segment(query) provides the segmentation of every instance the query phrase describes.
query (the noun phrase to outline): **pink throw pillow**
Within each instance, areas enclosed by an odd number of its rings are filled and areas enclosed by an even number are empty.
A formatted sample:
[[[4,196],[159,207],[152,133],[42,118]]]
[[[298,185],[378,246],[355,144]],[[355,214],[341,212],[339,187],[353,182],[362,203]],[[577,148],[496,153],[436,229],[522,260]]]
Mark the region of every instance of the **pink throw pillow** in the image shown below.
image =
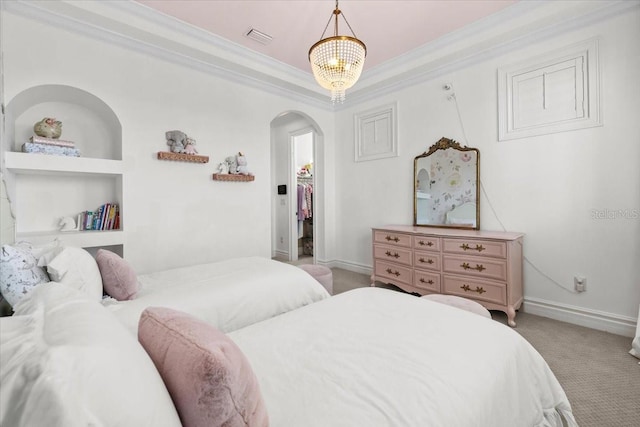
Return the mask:
[[[108,250],[100,249],[97,252],[96,259],[102,278],[103,286],[106,293],[117,300],[121,301],[134,299],[139,289],[139,285],[136,273],[126,261],[118,255]]]
[[[269,423],[268,416],[257,379],[246,357],[232,340],[216,328],[190,315],[172,309],[160,307],[148,307],[142,314],[139,322],[138,339],[152,359],[165,383],[184,426],[266,427]]]

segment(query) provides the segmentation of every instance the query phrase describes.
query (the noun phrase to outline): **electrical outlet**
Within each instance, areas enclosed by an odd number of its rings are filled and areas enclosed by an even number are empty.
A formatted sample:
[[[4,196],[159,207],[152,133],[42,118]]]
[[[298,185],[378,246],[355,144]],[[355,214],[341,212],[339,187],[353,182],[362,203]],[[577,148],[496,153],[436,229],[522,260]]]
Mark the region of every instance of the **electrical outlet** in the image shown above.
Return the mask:
[[[281,235],[280,239],[280,243],[283,243],[284,241],[283,237]]]
[[[586,290],[586,277],[576,276],[574,278],[574,289],[578,292],[585,292]]]

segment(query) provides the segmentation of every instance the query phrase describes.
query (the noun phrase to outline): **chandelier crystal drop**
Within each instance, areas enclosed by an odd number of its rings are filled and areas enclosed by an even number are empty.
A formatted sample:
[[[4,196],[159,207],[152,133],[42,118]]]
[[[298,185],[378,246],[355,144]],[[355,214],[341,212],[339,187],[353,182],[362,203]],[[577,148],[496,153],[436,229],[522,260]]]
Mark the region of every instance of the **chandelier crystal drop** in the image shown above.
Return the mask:
[[[362,72],[366,55],[366,45],[356,37],[348,22],[340,10],[336,0],[336,6],[319,41],[312,46],[309,51],[309,59],[314,76],[320,86],[331,91],[331,99],[333,103],[345,101],[345,90],[351,88],[358,80]],[[341,13],[353,36],[338,35],[338,17]],[[334,19],[334,36],[323,38],[332,18]]]

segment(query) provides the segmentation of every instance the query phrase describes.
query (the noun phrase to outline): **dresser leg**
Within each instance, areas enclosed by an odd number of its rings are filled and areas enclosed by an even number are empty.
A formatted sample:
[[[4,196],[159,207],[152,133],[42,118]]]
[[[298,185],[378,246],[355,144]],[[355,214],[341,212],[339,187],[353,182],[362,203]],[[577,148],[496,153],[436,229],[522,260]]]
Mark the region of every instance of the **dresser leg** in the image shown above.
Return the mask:
[[[373,274],[371,277],[371,282],[370,286],[373,287],[375,287],[375,277]]]
[[[516,311],[513,306],[509,305],[506,312],[508,319],[508,325],[512,327],[516,327],[515,317],[516,315]]]

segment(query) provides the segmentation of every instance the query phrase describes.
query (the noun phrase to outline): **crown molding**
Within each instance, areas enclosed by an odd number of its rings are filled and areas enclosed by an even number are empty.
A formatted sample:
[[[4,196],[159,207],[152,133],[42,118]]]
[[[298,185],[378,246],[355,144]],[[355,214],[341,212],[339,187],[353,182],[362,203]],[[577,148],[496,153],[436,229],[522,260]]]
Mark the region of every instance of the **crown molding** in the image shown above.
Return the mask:
[[[350,89],[345,104],[332,105],[326,92],[316,84],[311,74],[180,21],[134,1],[85,2],[16,0],[2,3],[5,10],[73,32],[168,61],[329,111],[338,111],[438,77],[523,47],[603,20],[640,7],[640,0],[565,2],[545,1],[541,2],[521,1],[501,11],[364,72],[356,87]]]
[[[542,9],[553,3],[522,1],[504,10],[438,39],[366,72],[366,77],[361,79],[356,90],[351,90],[349,97],[350,103],[360,103],[422,83],[507,53],[522,49],[530,45],[597,23],[640,7],[640,1],[615,0],[617,1],[583,2],[584,8],[580,9],[573,7],[549,13]],[[501,25],[501,22],[510,22],[537,13],[542,16],[534,20],[502,30],[484,38],[484,33]],[[464,46],[457,50],[450,48],[460,43]],[[465,40],[475,40],[471,43],[464,43]],[[337,108],[343,110],[347,105]]]
[[[57,27],[75,33],[210,74],[241,84],[259,89],[326,110],[334,110],[327,94],[316,85],[312,75],[258,53],[242,48],[238,45],[159,13],[136,2],[101,2],[31,1],[16,0],[2,3],[5,11]],[[92,4],[98,10],[91,10]],[[202,48],[203,43],[208,49]]]

